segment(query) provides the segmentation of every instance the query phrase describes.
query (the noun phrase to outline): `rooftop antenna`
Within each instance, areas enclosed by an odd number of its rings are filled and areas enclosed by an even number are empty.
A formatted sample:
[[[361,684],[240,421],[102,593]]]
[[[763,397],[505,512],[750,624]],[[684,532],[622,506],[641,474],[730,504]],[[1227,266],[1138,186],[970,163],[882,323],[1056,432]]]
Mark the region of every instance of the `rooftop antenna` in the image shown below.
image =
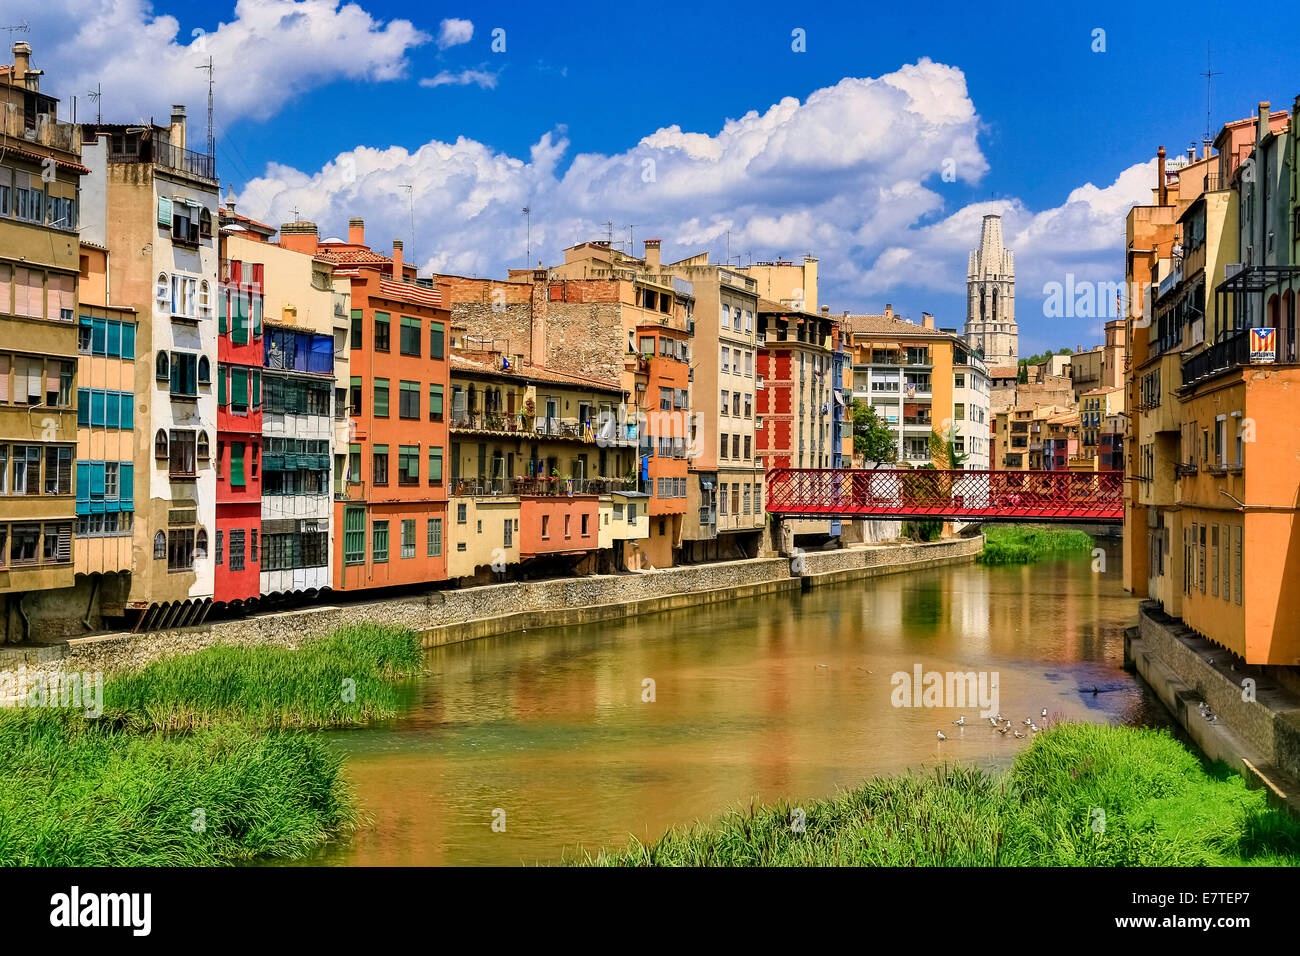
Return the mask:
[[[526,218],[526,251],[525,268],[528,268],[531,261],[531,210],[530,206],[524,206],[522,212]]]
[[[1206,125],[1205,140],[1207,144],[1212,142],[1212,123],[1211,114],[1212,92],[1212,77],[1218,75],[1222,75],[1222,72],[1212,71],[1211,62],[1210,42],[1207,40],[1207,70],[1202,75],[1207,78],[1206,109]]]
[[[207,112],[207,153],[209,157],[215,157],[214,114],[214,74],[213,59],[210,55],[207,63],[197,66],[196,69],[208,71],[209,77]]]
[[[410,258],[413,262],[415,258],[414,250],[415,246],[414,206],[413,191],[413,184],[399,184],[399,188],[408,192],[410,214],[411,246]]]
[[[102,83],[97,82],[96,89],[89,91],[87,95],[97,106],[97,124],[102,124]]]
[[[613,224],[612,220],[607,220],[603,223],[606,228],[606,246],[612,248],[612,238]]]
[[[13,37],[14,33],[24,33],[29,32],[29,25],[28,21],[24,20],[17,24],[1,27],[0,28],[9,31],[10,35],[9,46],[12,50],[13,42]]]
[[[634,230],[637,224],[628,224],[627,227],[629,233],[628,248],[627,255],[630,257],[634,257],[635,252],[634,241]]]

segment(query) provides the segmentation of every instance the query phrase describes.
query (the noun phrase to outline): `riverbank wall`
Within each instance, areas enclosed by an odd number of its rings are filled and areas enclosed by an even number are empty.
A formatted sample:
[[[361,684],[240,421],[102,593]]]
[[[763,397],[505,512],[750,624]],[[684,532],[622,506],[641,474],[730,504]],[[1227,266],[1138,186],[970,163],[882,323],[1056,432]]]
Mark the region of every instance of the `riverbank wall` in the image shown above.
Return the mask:
[[[420,633],[426,648],[519,631],[596,623],[849,581],[972,561],[982,548],[982,537],[931,542],[864,546],[785,557],[768,557],[621,574],[516,582],[428,592],[363,603],[328,605],[207,623],[201,626],[137,634],[125,632],[70,639],[60,644],[27,648],[3,648],[0,671],[25,667],[31,676],[54,671],[105,672],[135,669],[151,661],[221,645],[275,645],[293,647],[347,623],[374,623],[407,627]]]
[[[1254,784],[1268,788],[1274,800],[1300,816],[1300,697],[1260,668],[1235,663],[1231,655],[1165,613],[1155,602],[1145,601],[1140,605],[1138,625],[1125,631],[1125,662],[1150,686],[1200,749],[1212,760],[1222,760]],[[1215,719],[1207,719],[1201,712],[1201,703],[1207,703]]]

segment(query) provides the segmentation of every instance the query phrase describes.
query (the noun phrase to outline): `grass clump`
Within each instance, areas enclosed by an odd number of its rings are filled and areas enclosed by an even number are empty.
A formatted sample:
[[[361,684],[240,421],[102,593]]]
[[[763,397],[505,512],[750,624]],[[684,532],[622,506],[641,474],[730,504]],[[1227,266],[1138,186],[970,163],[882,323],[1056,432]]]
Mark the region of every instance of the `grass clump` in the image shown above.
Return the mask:
[[[795,831],[796,808],[787,803],[733,810],[714,823],[673,830],[652,845],[633,840],[624,848],[566,860],[571,863],[620,866],[1051,866],[1294,865],[1300,862],[1300,822],[1267,805],[1264,791],[1247,789],[1244,780],[1221,764],[1207,767],[1165,731],[1066,723],[1040,734],[1007,773],[994,777],[966,767],[944,767],[928,777],[911,774],[875,779],[852,791],[806,806],[803,832]]]
[[[184,866],[241,863],[262,857],[301,858],[328,840],[353,830],[359,814],[341,772],[342,757],[317,736],[299,733],[259,733],[234,724],[187,734],[127,733],[81,715],[52,711],[3,711],[0,715],[0,864],[30,866]]]
[[[1094,548],[1094,538],[1085,532],[1037,526],[1011,525],[989,525],[984,528],[985,542],[983,550],[977,558],[978,562],[987,565],[1029,564],[1039,560],[1046,555],[1088,552]]]
[[[233,721],[257,728],[321,728],[359,725],[397,715],[404,701],[402,682],[421,671],[421,653],[418,635],[406,629],[363,624],[346,626],[296,649],[274,646],[223,646],[153,662],[138,671],[108,679],[104,693],[104,719],[130,730],[191,730]]]

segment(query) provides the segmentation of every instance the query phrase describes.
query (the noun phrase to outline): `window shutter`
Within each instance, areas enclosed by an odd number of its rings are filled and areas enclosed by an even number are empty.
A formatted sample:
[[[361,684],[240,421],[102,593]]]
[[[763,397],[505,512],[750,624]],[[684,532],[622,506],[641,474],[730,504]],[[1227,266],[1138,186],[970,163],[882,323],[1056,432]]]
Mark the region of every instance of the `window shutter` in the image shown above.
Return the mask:
[[[157,220],[158,224],[171,227],[172,223],[172,202],[169,197],[161,196],[158,199]]]
[[[88,426],[90,422],[91,389],[86,388],[79,388],[77,400],[78,422],[78,426]]]
[[[224,407],[228,405],[227,392],[227,367],[223,365],[219,365],[218,370],[218,392],[219,406]]]
[[[133,403],[134,397],[133,393],[122,393],[120,397],[121,399],[121,420],[120,427],[124,429],[132,429],[134,424],[133,420],[134,410]]]
[[[115,392],[110,393],[105,393],[105,417],[104,424],[108,427],[120,427],[120,394]]]
[[[231,458],[230,485],[241,487],[245,485],[244,468],[244,451],[246,446],[241,442],[231,444]]]
[[[261,406],[261,375],[260,370],[255,369],[252,373],[252,401],[253,407],[258,408]]]
[[[10,356],[6,355],[0,355],[0,402],[9,402],[9,392]]]
[[[76,511],[78,515],[90,513],[89,503],[90,495],[90,462],[78,462],[76,466]]]
[[[91,407],[90,424],[96,426],[103,426],[106,422],[106,393],[100,390],[95,390],[91,392]]]
[[[229,295],[225,289],[221,289],[218,295],[218,310],[219,334],[223,335],[227,333],[228,329],[228,320],[227,316]]]
[[[121,357],[125,359],[135,359],[135,343],[136,327],[134,323],[123,323],[122,328],[121,353]]]
[[[94,498],[103,499],[105,491],[105,462],[92,462],[90,465],[90,498]]]

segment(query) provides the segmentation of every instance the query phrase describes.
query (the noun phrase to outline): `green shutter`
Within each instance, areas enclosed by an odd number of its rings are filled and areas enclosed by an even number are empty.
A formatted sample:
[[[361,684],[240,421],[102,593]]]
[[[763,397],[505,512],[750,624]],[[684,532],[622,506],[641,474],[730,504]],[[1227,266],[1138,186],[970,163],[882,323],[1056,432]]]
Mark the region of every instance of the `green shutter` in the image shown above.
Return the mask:
[[[261,407],[261,375],[260,370],[254,369],[252,374],[253,407]]]
[[[218,370],[218,382],[219,406],[224,407],[228,405],[227,384],[227,367],[223,365],[219,365]]]
[[[228,318],[227,314],[228,310],[229,295],[226,289],[219,290],[218,300],[219,335],[225,335],[228,330]]]
[[[232,368],[230,388],[231,406],[236,409],[247,409],[249,400],[248,393],[248,370],[241,368]]]
[[[444,325],[440,322],[431,322],[430,327],[430,358],[437,359],[442,359],[444,356]]]
[[[157,217],[158,224],[170,227],[172,224],[172,203],[170,197],[159,196],[158,200]]]
[[[244,443],[239,442],[231,444],[231,460],[230,483],[232,487],[241,487],[245,486],[244,465]]]

